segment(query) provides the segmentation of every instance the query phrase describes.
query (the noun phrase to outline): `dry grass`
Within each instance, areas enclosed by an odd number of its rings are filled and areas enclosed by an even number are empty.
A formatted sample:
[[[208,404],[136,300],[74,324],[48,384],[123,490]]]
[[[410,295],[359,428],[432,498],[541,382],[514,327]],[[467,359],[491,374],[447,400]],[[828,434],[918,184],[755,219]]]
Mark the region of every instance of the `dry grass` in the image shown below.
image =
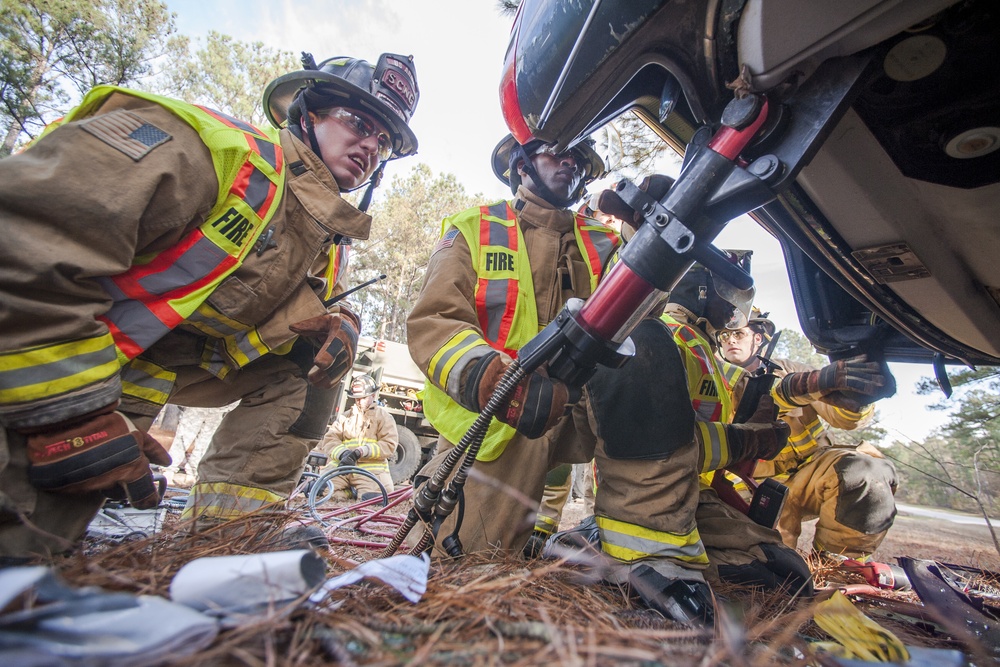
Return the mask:
[[[367,582],[336,591],[319,609],[294,604],[222,633],[208,649],[172,665],[577,665],[581,666],[678,665],[719,665],[824,664],[804,657],[810,639],[828,639],[811,621],[814,601],[796,601],[785,596],[734,587],[717,587],[719,618],[714,634],[673,623],[637,604],[625,589],[599,583],[582,568],[562,561],[467,557],[458,562],[433,563],[427,590],[420,603],[411,604],[386,586]],[[196,558],[259,552],[262,544],[277,537],[282,522],[274,514],[248,517],[193,535],[172,517],[164,530],[151,538],[120,544],[87,542],[78,556],[61,559],[56,565],[65,579],[76,585],[96,585],[111,590],[167,596],[169,583],[181,566]],[[914,594],[890,592],[877,597],[854,598],[859,607],[910,645],[962,648],[933,629],[933,623],[914,621],[925,612]],[[326,557],[330,576],[377,555],[375,550],[337,544]],[[832,564],[813,562],[818,584],[835,586],[858,582]]]

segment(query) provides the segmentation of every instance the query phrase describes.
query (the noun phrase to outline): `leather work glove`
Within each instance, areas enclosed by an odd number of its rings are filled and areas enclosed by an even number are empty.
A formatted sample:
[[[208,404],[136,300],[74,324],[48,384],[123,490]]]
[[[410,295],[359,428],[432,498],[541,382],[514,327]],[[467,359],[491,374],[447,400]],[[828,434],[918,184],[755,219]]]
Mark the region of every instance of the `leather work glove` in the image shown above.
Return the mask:
[[[310,340],[318,349],[313,366],[308,373],[307,378],[310,384],[323,389],[332,389],[346,375],[353,365],[356,354],[360,329],[360,321],[357,315],[342,305],[339,313],[329,313],[293,324],[289,327],[291,331]]]
[[[571,409],[573,404],[579,400],[581,393],[579,389],[572,389],[562,382],[550,379],[542,368],[523,379],[497,412],[496,418],[529,438],[537,438],[549,430]],[[497,352],[490,352],[479,359],[469,371],[465,385],[463,406],[478,413],[488,402],[508,366]]]
[[[730,424],[727,429],[732,464],[744,461],[769,460],[778,455],[787,444],[790,433],[789,424],[777,419],[777,407],[770,395],[763,395],[753,415],[744,424]]]
[[[346,467],[355,466],[361,457],[361,453],[359,449],[355,448],[353,449],[346,449],[338,455],[339,464]]]
[[[19,431],[26,436],[29,461],[28,480],[34,487],[47,491],[71,494],[99,492],[112,499],[128,499],[132,506],[139,509],[156,508],[160,499],[150,468],[151,462],[164,467],[172,462],[169,454],[156,440],[141,431],[123,414],[115,410],[117,403],[73,419],[50,425]]]
[[[598,194],[597,207],[601,212],[612,215],[635,229],[639,227],[644,220],[643,213],[633,210],[613,189],[607,189]],[[654,174],[644,178],[639,185],[638,188],[658,200],[662,199],[673,185],[674,179],[670,176],[659,174]]]
[[[878,400],[892,396],[895,392],[895,380],[885,362],[870,361],[865,354],[832,363],[816,371],[790,373],[783,378],[778,386],[779,396],[789,403],[803,407],[814,401],[821,401],[831,405],[859,413],[866,406]]]

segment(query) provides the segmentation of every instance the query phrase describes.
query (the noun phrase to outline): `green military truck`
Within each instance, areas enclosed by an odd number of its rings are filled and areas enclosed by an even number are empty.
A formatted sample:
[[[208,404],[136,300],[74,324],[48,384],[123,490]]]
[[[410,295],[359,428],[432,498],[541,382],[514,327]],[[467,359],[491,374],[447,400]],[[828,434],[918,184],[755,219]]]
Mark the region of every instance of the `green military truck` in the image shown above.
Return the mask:
[[[413,361],[405,344],[376,339],[363,335],[359,340],[353,375],[368,374],[375,379],[380,388],[377,402],[393,416],[398,428],[399,440],[395,461],[390,461],[390,472],[395,484],[405,483],[433,454],[438,436],[437,432],[424,416],[421,401],[416,394],[424,387],[425,377]],[[343,391],[335,408],[334,419],[348,407],[347,391]]]

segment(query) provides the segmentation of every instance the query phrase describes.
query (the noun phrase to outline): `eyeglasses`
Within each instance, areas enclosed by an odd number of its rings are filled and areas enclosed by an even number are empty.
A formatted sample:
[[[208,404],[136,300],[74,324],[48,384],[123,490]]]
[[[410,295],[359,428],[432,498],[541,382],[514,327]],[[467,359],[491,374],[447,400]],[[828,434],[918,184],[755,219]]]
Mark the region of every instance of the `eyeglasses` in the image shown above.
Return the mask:
[[[318,113],[318,115],[330,117],[346,126],[356,137],[362,140],[374,135],[377,137],[378,148],[376,153],[381,161],[385,161],[391,157],[393,150],[393,143],[391,138],[386,132],[380,131],[373,121],[359,115],[346,108],[335,107]]]
[[[748,331],[743,329],[740,329],[732,331],[725,331],[718,333],[717,338],[720,343],[726,343],[731,338],[736,342],[741,341],[750,335]]]
[[[576,171],[582,175],[588,174],[592,168],[590,160],[585,157],[583,153],[575,149],[571,149],[560,152],[556,152],[554,144],[543,144],[535,153],[536,155],[541,154],[549,155],[557,160],[561,160],[567,157],[572,158],[576,166]]]

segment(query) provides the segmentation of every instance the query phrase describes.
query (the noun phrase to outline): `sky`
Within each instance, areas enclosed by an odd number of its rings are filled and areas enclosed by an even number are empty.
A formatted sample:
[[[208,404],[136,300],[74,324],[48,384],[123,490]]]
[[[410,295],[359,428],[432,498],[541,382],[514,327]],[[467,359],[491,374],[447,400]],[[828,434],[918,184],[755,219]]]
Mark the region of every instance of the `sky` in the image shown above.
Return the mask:
[[[317,61],[342,54],[375,62],[383,51],[414,56],[420,98],[410,126],[419,140],[418,155],[388,164],[385,178],[404,175],[419,162],[427,163],[435,173],[453,173],[469,194],[480,193],[489,201],[509,196],[509,189],[498,181],[489,165],[493,148],[507,132],[500,110],[497,94],[512,18],[499,15],[496,0],[165,0],[169,10],[175,13],[178,32],[193,38],[203,37],[212,29],[245,42],[259,41],[274,49],[311,52]],[[753,271],[757,286],[757,305],[769,312],[778,327],[800,331],[779,243],[745,215],[729,224],[715,242],[719,247],[753,249]],[[946,420],[946,414],[927,407],[944,396],[917,396],[912,390],[919,377],[933,375],[930,365],[892,364],[898,387],[897,396],[879,402],[880,425],[889,430],[889,440],[921,440]]]

